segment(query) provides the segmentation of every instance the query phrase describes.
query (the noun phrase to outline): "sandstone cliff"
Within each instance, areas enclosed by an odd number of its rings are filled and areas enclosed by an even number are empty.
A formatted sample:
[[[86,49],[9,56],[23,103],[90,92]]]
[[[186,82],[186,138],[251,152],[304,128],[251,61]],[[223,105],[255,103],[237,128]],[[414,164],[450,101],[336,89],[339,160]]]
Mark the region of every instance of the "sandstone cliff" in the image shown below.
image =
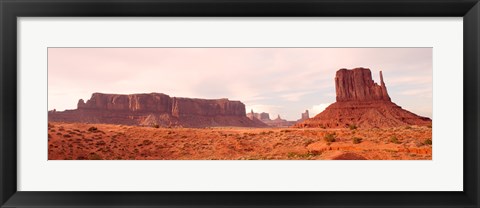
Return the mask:
[[[76,110],[69,110],[61,112],[49,112],[49,121],[76,122],[103,123],[133,125],[143,125],[148,126],[152,125],[167,126],[196,127],[221,126],[234,126],[257,127],[265,126],[263,123],[250,120],[246,117],[245,106],[241,101],[231,101],[227,99],[200,99],[171,97],[165,94],[159,93],[125,95],[113,94],[93,93],[90,99],[86,101],[79,99]]]
[[[335,82],[336,90],[336,98],[337,102],[350,101],[391,101],[386,88],[383,78],[382,72],[380,70],[380,86],[372,80],[371,70],[364,68],[356,68],[352,70],[341,69],[336,72]]]
[[[356,68],[351,70],[343,69],[338,70],[335,77],[336,97],[336,102],[329,106],[325,110],[314,117],[298,123],[294,126],[299,127],[313,127],[336,128],[340,128],[352,126],[369,128],[376,127],[392,127],[412,125],[431,125],[431,119],[426,117],[419,116],[404,109],[392,102],[383,79],[383,75],[380,70],[380,85],[376,83],[372,80],[370,69],[364,68]]]

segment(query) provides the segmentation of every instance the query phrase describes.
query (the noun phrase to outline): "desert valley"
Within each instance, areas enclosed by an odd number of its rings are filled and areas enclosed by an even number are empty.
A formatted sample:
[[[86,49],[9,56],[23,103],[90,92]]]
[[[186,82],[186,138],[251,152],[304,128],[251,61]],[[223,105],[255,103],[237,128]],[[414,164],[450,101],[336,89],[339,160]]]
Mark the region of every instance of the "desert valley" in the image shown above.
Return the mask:
[[[272,120],[268,112],[248,112],[244,103],[226,98],[218,99],[182,98],[159,93],[121,95],[115,94],[93,93],[89,100],[78,100],[77,109],[61,111],[52,110],[48,112],[48,160],[55,160],[432,160],[432,120],[427,117],[422,117],[402,108],[393,102],[389,94],[381,71],[379,85],[373,81],[370,68],[339,69],[334,76],[336,101],[319,114],[310,116],[308,111],[299,112],[299,119],[294,121],[285,120],[278,115]]]

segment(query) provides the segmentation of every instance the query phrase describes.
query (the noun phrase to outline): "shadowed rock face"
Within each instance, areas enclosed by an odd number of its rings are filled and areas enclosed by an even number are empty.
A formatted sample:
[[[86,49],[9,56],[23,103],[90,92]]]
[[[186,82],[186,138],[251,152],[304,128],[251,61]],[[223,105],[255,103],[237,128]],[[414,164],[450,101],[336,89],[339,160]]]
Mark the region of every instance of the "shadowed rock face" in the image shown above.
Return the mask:
[[[431,125],[431,119],[426,117],[422,117],[403,109],[399,106],[392,102],[388,94],[386,86],[384,82],[382,73],[380,70],[380,86],[372,80],[370,69],[364,68],[356,68],[351,70],[343,69],[338,70],[335,77],[336,95],[336,102],[332,104],[323,111],[314,117],[298,123],[294,126],[299,127],[309,127],[340,128],[353,126],[369,128],[376,127],[392,127],[414,125]]]
[[[94,93],[90,99],[86,102],[81,99],[78,102],[77,109],[60,112],[49,112],[49,121],[77,122],[103,123],[133,125],[148,125],[171,126],[196,127],[219,126],[246,126],[250,127],[261,126],[265,126],[260,122],[256,122],[252,121],[246,117],[245,106],[241,101],[231,101],[227,99],[203,99],[181,98],[171,97],[165,94],[159,93],[125,95],[113,94]]]

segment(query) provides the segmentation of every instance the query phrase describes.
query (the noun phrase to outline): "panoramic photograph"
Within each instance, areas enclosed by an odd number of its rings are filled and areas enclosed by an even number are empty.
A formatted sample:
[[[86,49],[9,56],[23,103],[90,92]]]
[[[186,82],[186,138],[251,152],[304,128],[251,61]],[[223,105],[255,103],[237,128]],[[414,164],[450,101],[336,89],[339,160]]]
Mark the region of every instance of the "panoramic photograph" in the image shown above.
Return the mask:
[[[48,160],[432,160],[432,81],[433,75],[432,48],[48,48]]]

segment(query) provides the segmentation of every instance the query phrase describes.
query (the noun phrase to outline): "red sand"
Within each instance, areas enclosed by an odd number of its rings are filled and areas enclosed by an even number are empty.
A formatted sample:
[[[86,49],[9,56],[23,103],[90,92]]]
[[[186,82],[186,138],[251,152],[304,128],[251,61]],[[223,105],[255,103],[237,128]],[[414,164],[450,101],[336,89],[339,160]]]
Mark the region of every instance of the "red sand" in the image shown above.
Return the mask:
[[[102,124],[64,123],[50,122],[49,127],[49,143],[48,156],[49,160],[180,160],[329,160],[336,159],[343,160],[356,159],[379,160],[432,160],[431,138],[432,134],[431,128],[422,126],[412,126],[392,128],[351,129],[347,128],[337,129],[308,128],[304,129],[292,128],[250,128],[230,127],[208,128],[157,128]],[[335,139],[329,143],[326,138]],[[359,142],[354,144],[354,137]]]

